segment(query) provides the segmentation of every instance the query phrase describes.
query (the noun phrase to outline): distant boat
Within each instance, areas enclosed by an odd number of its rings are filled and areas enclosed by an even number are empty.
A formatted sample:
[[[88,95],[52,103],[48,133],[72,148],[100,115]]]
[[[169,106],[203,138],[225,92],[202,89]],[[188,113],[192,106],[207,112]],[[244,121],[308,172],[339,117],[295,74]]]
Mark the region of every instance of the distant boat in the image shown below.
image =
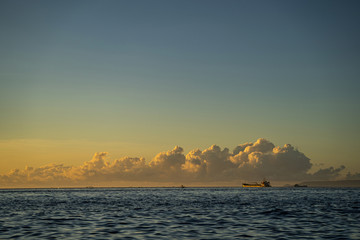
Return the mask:
[[[307,187],[309,186],[305,185],[295,184],[294,187]]]
[[[181,185],[180,188],[185,188],[185,186],[183,185]]]
[[[242,186],[245,187],[271,187],[270,182],[265,180],[263,180],[260,184],[258,183],[243,183]]]

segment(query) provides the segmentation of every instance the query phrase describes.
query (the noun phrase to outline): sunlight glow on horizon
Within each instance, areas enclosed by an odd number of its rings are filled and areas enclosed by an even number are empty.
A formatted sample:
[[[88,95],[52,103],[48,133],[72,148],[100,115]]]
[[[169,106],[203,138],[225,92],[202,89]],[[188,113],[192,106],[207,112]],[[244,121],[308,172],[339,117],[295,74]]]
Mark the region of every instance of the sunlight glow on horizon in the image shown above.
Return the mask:
[[[34,2],[2,0],[0,4],[0,27],[2,34],[0,38],[0,151],[2,158],[0,162],[0,174],[6,174],[13,169],[24,169],[26,165],[38,168],[48,164],[61,164],[78,167],[91,159],[95,152],[110,152],[112,161],[126,156],[145,158],[147,164],[159,154],[180,145],[186,153],[197,148],[204,150],[215,144],[231,150],[240,144],[264,138],[279,146],[290,143],[309,158],[314,165],[313,173],[322,168],[346,166],[345,171],[360,172],[360,123],[360,81],[360,32],[355,30],[360,19],[358,1],[306,1],[297,2],[279,1],[275,2],[224,1],[159,1],[155,2],[107,1],[106,4],[91,0],[49,2],[44,0]]]
[[[159,153],[149,161],[141,157],[123,157],[108,161],[109,152],[96,152],[91,161],[86,161],[76,167],[73,161],[70,165],[62,163],[51,163],[37,167],[27,166],[23,169],[14,169],[4,174],[0,174],[0,183],[2,187],[60,186],[65,187],[90,185],[101,183],[110,186],[129,186],[129,184],[139,186],[154,186],[183,183],[202,186],[224,184],[230,186],[236,186],[241,179],[261,179],[265,177],[277,181],[290,181],[352,179],[360,176],[357,172],[345,175],[343,171],[346,167],[342,166],[326,168],[322,167],[317,171],[312,168],[314,165],[311,160],[296,148],[288,144],[278,147],[266,139],[259,139],[255,142],[240,144],[231,151],[227,148],[222,148],[214,144],[205,150],[194,149],[186,154],[183,148],[177,146],[171,150]]]

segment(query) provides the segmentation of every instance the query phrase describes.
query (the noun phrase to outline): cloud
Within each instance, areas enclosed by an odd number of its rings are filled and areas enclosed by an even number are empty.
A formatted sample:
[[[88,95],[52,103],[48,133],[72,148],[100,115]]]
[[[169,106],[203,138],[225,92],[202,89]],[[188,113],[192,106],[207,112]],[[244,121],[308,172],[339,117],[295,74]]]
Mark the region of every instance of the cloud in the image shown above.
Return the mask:
[[[294,180],[305,178],[308,171],[311,167],[310,159],[296,149],[291,144],[286,144],[282,147],[275,147],[272,143],[265,139],[259,139],[254,143],[248,143],[246,145],[241,145],[234,150],[234,155],[229,158],[238,168],[238,174],[247,178],[258,179],[264,177],[280,180],[285,180],[289,179]]]
[[[72,180],[72,178],[67,177],[71,171],[73,167],[69,166],[64,166],[61,164],[51,164],[37,168],[27,167],[23,170],[16,169],[12,170],[7,174],[4,175],[0,175],[0,182],[2,186],[13,185],[17,185],[27,183],[37,184],[47,182],[55,182],[59,181],[64,182],[68,182]]]
[[[357,172],[353,174],[349,172],[348,172],[346,176],[346,180],[360,180],[360,173]]]
[[[183,153],[183,149],[181,147],[177,146],[172,150],[166,152],[162,152],[156,155],[154,159],[149,163],[149,166],[154,173],[158,176],[158,179],[173,179],[181,176],[182,166],[185,162],[185,157]]]
[[[340,173],[345,169],[345,165],[344,167],[343,165],[338,168],[331,167],[323,169],[321,169],[316,172],[310,176],[310,179],[319,180],[332,180],[337,179],[340,175]]]
[[[6,174],[0,175],[0,186],[51,185],[77,185],[92,184],[101,182],[105,184],[120,181],[125,182],[129,181],[146,182],[199,183],[234,182],[240,184],[242,180],[258,181],[259,179],[266,178],[273,180],[291,181],[306,180],[332,180],[338,178],[345,167],[336,168],[332,167],[321,169],[312,174],[308,173],[313,165],[308,157],[290,144],[286,144],[282,147],[277,146],[265,139],[261,138],[253,143],[239,144],[231,153],[227,147],[223,149],[215,144],[204,150],[194,149],[185,155],[183,149],[178,146],[171,150],[157,154],[150,162],[146,162],[144,158],[138,158],[126,157],[110,161],[107,152],[101,152],[95,153],[92,159],[79,166],[65,166],[61,164],[52,164],[37,168],[27,167],[23,170],[16,169]],[[348,173],[347,178],[352,179],[357,178],[359,174],[353,174]]]
[[[228,180],[228,176],[226,174],[235,166],[229,159],[230,154],[228,149],[226,148],[222,150],[219,146],[213,145],[203,151],[197,149],[192,151],[187,154],[185,163],[182,166],[182,170],[188,175],[188,179],[204,181],[209,181]]]

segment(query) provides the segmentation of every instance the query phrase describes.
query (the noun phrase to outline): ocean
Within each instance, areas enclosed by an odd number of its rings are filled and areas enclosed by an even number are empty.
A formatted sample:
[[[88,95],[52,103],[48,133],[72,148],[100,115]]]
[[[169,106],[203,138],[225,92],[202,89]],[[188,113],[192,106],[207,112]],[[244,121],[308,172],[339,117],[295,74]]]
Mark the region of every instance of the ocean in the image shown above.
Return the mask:
[[[108,188],[76,189],[0,189],[0,239],[134,239],[360,239],[360,188],[274,188]]]

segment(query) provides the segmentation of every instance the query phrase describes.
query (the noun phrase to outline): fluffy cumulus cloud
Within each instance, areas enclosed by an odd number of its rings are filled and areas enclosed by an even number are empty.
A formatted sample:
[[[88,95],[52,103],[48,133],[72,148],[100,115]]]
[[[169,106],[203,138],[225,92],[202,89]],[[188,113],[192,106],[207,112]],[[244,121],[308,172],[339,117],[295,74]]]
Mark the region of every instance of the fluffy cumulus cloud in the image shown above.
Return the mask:
[[[255,142],[238,145],[231,153],[227,147],[223,149],[215,144],[204,150],[194,149],[185,155],[184,150],[178,146],[171,150],[157,154],[150,162],[146,162],[144,158],[136,158],[126,157],[109,162],[107,152],[96,153],[90,161],[85,162],[80,166],[66,166],[59,164],[52,164],[37,168],[27,167],[23,170],[15,169],[8,173],[0,176],[1,187],[23,185],[60,185],[65,186],[97,183],[98,182],[106,183],[119,181],[146,182],[200,183],[233,182],[238,182],[242,180],[258,180],[264,178],[281,181],[318,180],[333,180],[339,177],[345,166],[337,168],[332,167],[319,170],[312,174],[308,173],[312,166],[309,158],[290,144],[286,144],[282,147],[276,146],[266,139],[260,138]],[[345,177],[352,179],[358,177],[359,173],[349,174]]]
[[[298,180],[307,177],[307,173],[312,165],[309,158],[289,144],[287,144],[282,147],[275,147],[272,143],[265,139],[259,139],[254,143],[243,144],[234,149],[233,155],[228,159],[235,164],[237,175],[247,178],[257,178],[265,177],[280,180]]]
[[[172,150],[166,152],[162,152],[156,155],[154,159],[149,163],[150,172],[154,173],[152,179],[157,180],[155,179],[162,180],[175,180],[181,178],[182,171],[181,167],[185,162],[185,157],[183,153],[183,149],[181,147],[177,146]]]

